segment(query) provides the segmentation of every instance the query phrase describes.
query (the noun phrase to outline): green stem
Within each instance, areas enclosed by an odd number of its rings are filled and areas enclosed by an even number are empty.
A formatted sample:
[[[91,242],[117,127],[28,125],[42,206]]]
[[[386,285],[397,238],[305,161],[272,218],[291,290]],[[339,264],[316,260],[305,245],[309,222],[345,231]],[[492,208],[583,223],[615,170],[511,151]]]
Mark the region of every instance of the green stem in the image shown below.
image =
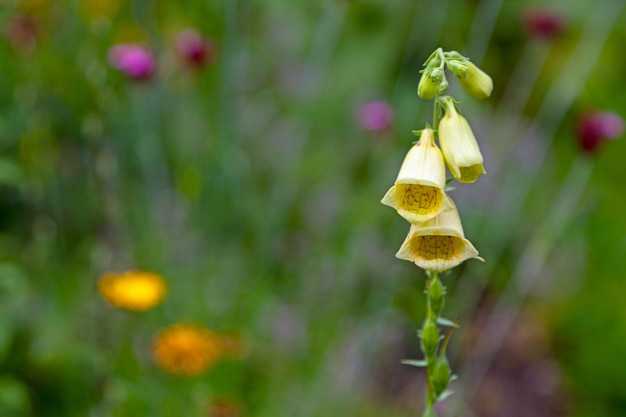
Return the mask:
[[[433,124],[432,129],[436,131],[438,129],[439,115],[440,108],[439,101],[440,94],[438,92],[435,96],[434,101],[433,122]]]
[[[426,384],[427,388],[426,399],[427,406],[423,416],[436,416],[435,412],[433,408],[439,396],[446,389],[441,385],[447,385],[449,378],[442,376],[442,370],[445,370],[444,374],[449,375],[449,369],[445,355],[445,348],[449,335],[445,338],[443,347],[440,340],[444,337],[440,333],[437,322],[445,303],[445,289],[439,279],[438,274],[431,272],[426,284],[427,304],[426,318],[420,334],[422,341],[422,349],[426,364]]]
[[[432,375],[436,361],[436,352],[433,356],[428,350],[424,350],[425,359],[427,364],[426,370],[427,382],[427,393],[426,397],[427,403],[427,409],[432,409],[436,401],[434,393],[434,388],[432,382]],[[433,310],[433,300],[431,297],[431,287],[438,279],[438,275],[435,273],[431,273],[429,278],[426,282],[426,287],[427,301],[426,305],[427,309],[426,314],[427,320],[432,320],[436,321],[437,315]],[[439,339],[439,333],[437,330],[437,339]]]
[[[439,102],[440,92],[437,92],[434,99],[433,123],[432,129],[437,130],[440,114],[440,106]],[[442,48],[438,48],[435,52],[439,54],[440,60],[440,69],[444,72],[445,62],[445,56]],[[444,80],[445,82],[445,75]]]

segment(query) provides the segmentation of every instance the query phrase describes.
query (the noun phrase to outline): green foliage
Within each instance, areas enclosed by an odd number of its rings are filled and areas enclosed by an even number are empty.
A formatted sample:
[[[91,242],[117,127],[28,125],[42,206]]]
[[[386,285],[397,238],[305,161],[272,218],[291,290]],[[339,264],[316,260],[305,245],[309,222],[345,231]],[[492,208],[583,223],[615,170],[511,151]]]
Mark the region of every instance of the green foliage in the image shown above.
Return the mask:
[[[552,2],[563,10],[569,26],[559,39],[530,42],[519,21],[528,2],[503,2],[492,33],[477,2],[462,2],[446,8],[434,0],[292,2],[283,0],[241,1],[89,1],[9,0],[0,5],[0,344],[0,415],[10,417],[53,416],[207,416],[212,403],[226,402],[246,416],[407,416],[422,408],[413,402],[424,370],[400,365],[401,357],[414,357],[420,347],[397,336],[423,321],[423,277],[393,257],[406,225],[378,204],[420,122],[430,117],[431,107],[420,102],[415,91],[424,58],[439,44],[467,55],[494,78],[494,103],[464,104],[480,143],[490,153],[489,179],[479,179],[475,195],[461,183],[453,193],[462,201],[466,234],[481,235],[475,244],[492,268],[487,276],[471,264],[464,269],[462,282],[445,276],[451,302],[445,314],[462,319],[457,341],[475,329],[470,312],[504,293],[526,243],[533,239],[551,255],[541,269],[542,287],[530,295],[551,319],[549,350],[562,368],[573,416],[620,415],[626,402],[620,377],[626,375],[621,275],[626,224],[623,220],[623,141],[607,143],[607,152],[595,154],[595,167],[584,196],[560,236],[537,239],[534,229],[545,218],[578,150],[573,137],[578,112],[591,107],[626,113],[620,92],[626,67],[621,55],[626,33],[622,17],[590,2]],[[243,350],[196,377],[171,376],[152,363],[152,339],[160,329],[178,322],[199,323],[215,331],[240,335]],[[113,309],[98,294],[97,281],[101,273],[134,268],[156,271],[168,281],[168,293],[163,304],[143,314]],[[136,82],[110,66],[108,53],[113,44],[139,41],[153,50],[157,68],[151,79]],[[197,68],[185,62],[174,49],[176,35],[186,27],[194,27],[216,44],[215,59]],[[385,129],[367,132],[354,118],[359,105],[370,100],[387,100],[393,109],[393,123]],[[615,28],[606,40],[584,26],[593,15]],[[581,44],[579,63],[600,61],[587,76],[577,76],[584,65],[562,67]],[[534,172],[538,179],[527,193],[521,191]],[[100,15],[88,7],[118,5]],[[484,60],[476,56],[483,38],[487,46]],[[542,105],[554,84],[564,86],[551,94],[548,107]],[[532,135],[518,134],[524,126],[533,126]],[[449,355],[454,370],[463,360]],[[515,181],[502,180],[507,171]]]

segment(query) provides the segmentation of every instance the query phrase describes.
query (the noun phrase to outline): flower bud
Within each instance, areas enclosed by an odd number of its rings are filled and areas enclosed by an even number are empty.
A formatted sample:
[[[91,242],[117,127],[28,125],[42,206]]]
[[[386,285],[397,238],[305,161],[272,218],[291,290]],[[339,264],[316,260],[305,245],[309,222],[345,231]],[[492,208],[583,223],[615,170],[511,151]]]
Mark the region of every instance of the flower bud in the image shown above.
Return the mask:
[[[13,45],[17,49],[22,51],[30,49],[35,46],[40,34],[40,25],[38,21],[34,16],[26,15],[15,15],[7,20],[4,34],[7,41]]]
[[[562,15],[555,11],[548,9],[530,9],[525,12],[522,17],[522,22],[525,27],[527,32],[533,37],[547,40],[556,38],[562,33],[565,28],[565,21]]]
[[[428,288],[428,297],[431,309],[435,317],[439,317],[444,306],[444,298],[445,290],[439,278],[435,276],[434,278],[430,280]]]
[[[437,68],[433,70],[426,69],[423,73],[419,81],[417,93],[420,98],[427,100],[431,100],[435,97],[441,78],[435,72],[435,77],[432,76],[433,72],[439,69]]]
[[[483,158],[476,140],[470,127],[465,118],[458,113],[451,97],[445,97],[444,102],[445,114],[439,125],[439,140],[446,163],[453,176],[460,182],[465,183],[472,183],[476,181],[481,174],[486,174],[483,164]]]
[[[484,99],[490,96],[493,89],[493,82],[490,76],[484,72],[470,61],[468,60],[463,64],[466,68],[466,72],[465,76],[460,76],[459,74],[455,73],[463,89],[472,96],[478,99]],[[458,72],[462,74],[462,70]]]
[[[467,77],[468,71],[468,70],[467,66],[462,63],[461,61],[457,60],[449,60],[446,64],[449,70],[455,74],[458,78],[463,78]]]
[[[397,210],[399,214],[411,223],[419,223],[433,218],[441,212],[452,208],[453,204],[445,193],[445,167],[443,157],[441,152],[435,143],[435,136],[432,129],[424,129],[421,134],[420,140],[409,150],[403,162],[394,185],[386,193],[381,202]]]
[[[177,53],[191,66],[196,67],[200,67],[213,61],[217,53],[214,43],[210,40],[204,37],[201,33],[194,29],[186,29],[178,34],[176,38],[175,45]]]
[[[440,339],[439,330],[434,319],[430,318],[426,318],[421,329],[420,334],[422,349],[426,357],[432,357],[436,354],[438,347]]]
[[[410,261],[425,270],[439,273],[450,269],[471,258],[482,260],[478,255],[478,251],[474,247],[464,236],[462,227],[457,209],[453,209],[443,212],[436,217],[426,222],[418,224],[412,224],[408,235],[396,255],[397,258]]]
[[[441,95],[442,94],[444,94],[447,90],[449,85],[447,81],[444,77],[439,84],[437,88],[437,93]]]
[[[580,118],[578,126],[578,138],[579,144],[582,150],[589,153],[595,153],[602,147],[607,140],[612,140],[622,135],[624,131],[624,120],[617,114],[610,112],[592,112],[583,114]]]
[[[451,379],[451,373],[449,363],[444,354],[438,358],[436,362],[433,370],[430,376],[435,396],[438,397],[445,391],[449,384]]]

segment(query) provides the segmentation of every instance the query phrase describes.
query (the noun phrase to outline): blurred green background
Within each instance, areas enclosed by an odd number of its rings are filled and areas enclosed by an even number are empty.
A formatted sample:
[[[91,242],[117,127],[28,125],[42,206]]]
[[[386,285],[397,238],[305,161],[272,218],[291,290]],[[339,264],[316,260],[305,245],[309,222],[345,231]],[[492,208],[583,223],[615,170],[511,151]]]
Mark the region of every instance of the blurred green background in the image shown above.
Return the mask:
[[[626,21],[621,0],[549,1],[458,0],[188,1],[141,0],[0,0],[0,411],[0,416],[252,416],[418,416],[423,402],[423,370],[399,364],[402,359],[420,357],[416,330],[425,312],[422,270],[394,257],[408,229],[405,221],[379,202],[394,178],[414,135],[432,116],[432,105],[415,96],[421,65],[436,47],[462,52],[494,78],[494,95],[482,103],[470,99],[451,81],[450,92],[465,102],[460,106],[480,142],[488,175],[451,193],[461,213],[466,234],[488,263],[469,261],[443,278],[450,291],[445,315],[462,320],[450,346],[456,394],[442,404],[442,416],[626,416],[626,320],[624,267],[626,243],[625,141],[610,142],[596,152],[581,152],[577,128],[581,115],[597,109],[626,115],[624,92]],[[151,363],[150,343],[156,331],[178,322],[193,322],[239,335],[243,347],[240,358],[221,362],[199,377],[186,378],[166,374]],[[136,268],[158,272],[167,280],[169,291],[163,304],[143,314],[112,309],[97,293],[97,279],[104,272]],[[153,51],[156,69],[149,79],[135,80],[110,65],[109,50],[118,43],[139,42]],[[216,48],[202,65],[186,62],[174,45],[177,34],[190,27],[200,31]],[[376,131],[366,129],[357,115],[361,104],[385,100],[393,110],[393,121]]]

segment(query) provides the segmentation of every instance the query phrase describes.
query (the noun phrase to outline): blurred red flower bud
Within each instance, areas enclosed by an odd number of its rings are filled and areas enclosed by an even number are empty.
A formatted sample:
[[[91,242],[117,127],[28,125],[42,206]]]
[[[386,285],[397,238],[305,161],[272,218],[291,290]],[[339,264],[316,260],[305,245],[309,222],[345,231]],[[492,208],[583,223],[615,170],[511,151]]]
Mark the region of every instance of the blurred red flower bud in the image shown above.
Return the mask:
[[[153,75],[156,66],[154,57],[150,49],[140,44],[128,43],[126,44],[119,44],[111,48],[109,52],[109,61],[111,66],[125,73],[130,78],[136,80],[147,80]]]
[[[195,29],[186,29],[176,36],[175,46],[177,53],[191,65],[199,67],[214,61],[217,52],[215,44],[210,40],[206,38]]]
[[[622,135],[624,131],[624,121],[621,116],[611,112],[591,112],[583,114],[580,118],[578,125],[578,139],[581,149],[586,152],[595,153],[606,141],[615,139]]]
[[[37,21],[34,17],[27,15],[16,15],[9,19],[6,24],[4,32],[7,41],[17,48],[29,48],[34,46],[39,34],[39,25]]]
[[[209,408],[208,417],[241,417],[243,414],[243,410],[241,405],[237,402],[233,400],[224,399],[218,400],[212,402]]]
[[[393,116],[394,116],[392,107],[385,101],[371,101],[362,105],[357,109],[355,117],[357,122],[362,129],[369,131],[382,131],[388,129],[391,125],[393,121]]]
[[[544,9],[530,9],[525,12],[522,17],[523,24],[527,32],[533,37],[545,39],[551,39],[555,38],[561,34],[565,27],[565,22],[563,17],[558,13],[552,10]]]

